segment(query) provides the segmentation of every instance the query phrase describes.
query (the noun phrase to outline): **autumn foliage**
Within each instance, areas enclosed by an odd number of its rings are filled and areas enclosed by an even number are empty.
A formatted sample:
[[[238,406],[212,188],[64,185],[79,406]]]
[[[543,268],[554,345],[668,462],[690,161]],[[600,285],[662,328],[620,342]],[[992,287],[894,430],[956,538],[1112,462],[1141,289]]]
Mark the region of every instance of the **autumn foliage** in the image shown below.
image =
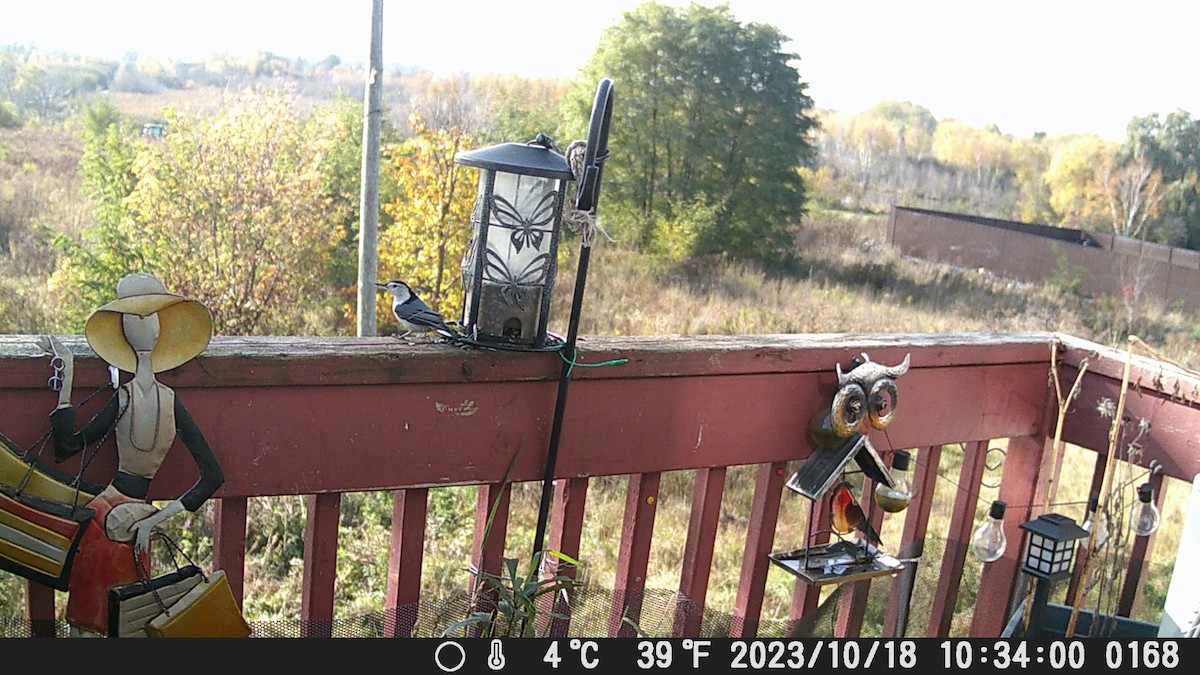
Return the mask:
[[[380,208],[393,219],[393,224],[381,232],[379,238],[379,280],[402,279],[414,287],[425,301],[449,320],[461,313],[462,303],[460,266],[467,241],[470,216],[476,193],[477,170],[454,163],[455,153],[472,148],[471,133],[455,125],[436,129],[420,114],[412,114],[408,120],[411,136],[399,143],[385,147],[385,162],[381,169],[395,179],[399,194]],[[389,316],[389,310],[380,305],[380,316]]]

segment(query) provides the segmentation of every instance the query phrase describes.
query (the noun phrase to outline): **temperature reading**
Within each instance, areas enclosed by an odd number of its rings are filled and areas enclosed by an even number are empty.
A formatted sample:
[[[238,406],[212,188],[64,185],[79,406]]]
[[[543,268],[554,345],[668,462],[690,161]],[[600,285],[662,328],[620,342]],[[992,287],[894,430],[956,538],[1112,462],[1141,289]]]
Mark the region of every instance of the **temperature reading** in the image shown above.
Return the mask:
[[[637,663],[638,667],[643,669],[662,668],[670,668],[674,660],[674,643],[665,640],[661,641],[646,640],[638,642],[637,649],[639,656]],[[703,640],[683,639],[678,643],[682,650],[690,653],[690,661],[692,669],[699,669],[702,660],[709,656],[710,652],[711,641]],[[688,654],[684,654],[680,657],[686,664],[688,660]]]
[[[586,669],[594,669],[598,667],[600,662],[596,653],[598,649],[598,643],[590,640],[572,639],[567,643],[571,651],[577,652],[580,665]],[[560,655],[559,640],[551,641],[547,651],[543,657],[543,661],[549,664],[553,668],[557,669],[564,658]]]

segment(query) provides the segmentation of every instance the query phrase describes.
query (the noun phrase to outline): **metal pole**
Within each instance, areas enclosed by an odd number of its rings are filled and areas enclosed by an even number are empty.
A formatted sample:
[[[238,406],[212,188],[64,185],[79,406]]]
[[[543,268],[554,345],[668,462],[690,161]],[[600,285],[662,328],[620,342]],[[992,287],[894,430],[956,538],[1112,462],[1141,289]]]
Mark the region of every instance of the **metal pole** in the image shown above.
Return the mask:
[[[1040,638],[1043,625],[1045,612],[1049,598],[1051,581],[1039,578],[1035,578],[1035,593],[1030,611],[1031,615],[1026,634],[1022,637],[1029,638]]]
[[[372,7],[370,57],[364,101],[364,118],[361,175],[357,317],[357,336],[373,336],[377,333],[376,303],[378,292],[376,285],[378,261],[378,246],[379,180],[382,104],[382,24],[383,0],[373,0]]]
[[[567,335],[561,352],[564,356],[560,376],[558,393],[542,487],[541,498],[532,554],[535,560],[542,551],[550,506],[559,445],[566,405],[570,374],[575,360],[579,321],[590,258],[591,246],[582,245]],[[592,113],[583,172],[580,176],[575,208],[594,214],[599,196],[603,162],[607,155],[607,143],[612,101],[611,80],[605,78],[598,86]]]

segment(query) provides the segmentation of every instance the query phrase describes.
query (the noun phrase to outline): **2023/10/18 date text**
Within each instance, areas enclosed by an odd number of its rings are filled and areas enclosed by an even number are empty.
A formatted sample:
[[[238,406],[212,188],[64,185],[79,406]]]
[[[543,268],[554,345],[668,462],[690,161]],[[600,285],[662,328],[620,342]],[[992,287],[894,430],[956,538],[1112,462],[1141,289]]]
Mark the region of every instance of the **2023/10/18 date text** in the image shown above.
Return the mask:
[[[912,640],[820,640],[814,639],[792,640],[697,640],[685,639],[681,641],[669,640],[646,640],[638,642],[636,665],[643,670],[669,668],[679,659],[695,669],[720,663],[721,667],[733,670],[819,669],[856,670],[875,668],[892,670],[915,668],[917,661],[917,645]]]
[[[1012,640],[988,641],[975,639],[941,641],[943,668],[961,670],[992,668],[997,670],[1033,668],[1059,670],[1077,670],[1089,665],[1097,668],[1102,663],[1109,669],[1174,669],[1180,665],[1179,644],[1172,640],[1129,640],[1125,641],[1096,639],[1076,640]]]

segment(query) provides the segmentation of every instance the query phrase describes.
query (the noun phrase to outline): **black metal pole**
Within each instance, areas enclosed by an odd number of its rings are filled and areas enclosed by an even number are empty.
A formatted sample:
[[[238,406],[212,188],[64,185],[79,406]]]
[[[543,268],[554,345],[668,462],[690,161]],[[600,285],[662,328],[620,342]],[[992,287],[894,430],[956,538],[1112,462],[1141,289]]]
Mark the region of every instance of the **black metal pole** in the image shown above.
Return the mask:
[[[541,492],[541,498],[532,554],[534,560],[542,552],[550,507],[559,445],[566,406],[570,374],[574,364],[579,322],[590,257],[590,246],[582,245],[567,335],[562,349],[563,361],[560,373],[559,386]],[[603,162],[607,154],[607,141],[612,102],[611,81],[606,78],[598,86],[591,117],[583,173],[580,177],[575,208],[587,211],[594,215],[599,194]]]

